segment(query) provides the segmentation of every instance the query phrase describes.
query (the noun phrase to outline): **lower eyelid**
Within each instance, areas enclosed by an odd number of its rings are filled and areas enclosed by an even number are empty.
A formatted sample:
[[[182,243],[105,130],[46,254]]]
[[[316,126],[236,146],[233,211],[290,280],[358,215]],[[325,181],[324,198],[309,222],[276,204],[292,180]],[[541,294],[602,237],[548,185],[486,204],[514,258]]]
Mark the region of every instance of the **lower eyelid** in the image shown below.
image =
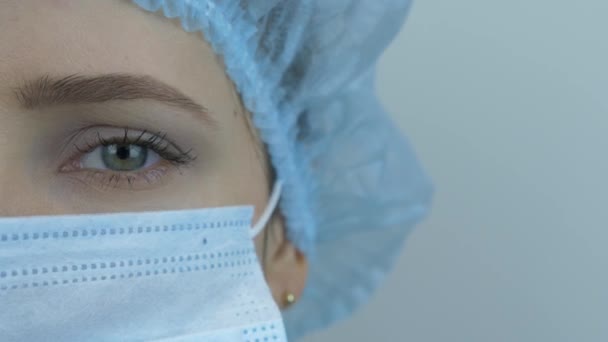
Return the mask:
[[[144,170],[133,172],[118,172],[103,170],[87,169],[83,169],[73,172],[67,172],[65,176],[85,186],[98,190],[121,189],[133,191],[142,190],[146,190],[152,188],[157,188],[169,183],[171,176],[175,173],[174,166],[164,162],[160,162],[157,166]]]

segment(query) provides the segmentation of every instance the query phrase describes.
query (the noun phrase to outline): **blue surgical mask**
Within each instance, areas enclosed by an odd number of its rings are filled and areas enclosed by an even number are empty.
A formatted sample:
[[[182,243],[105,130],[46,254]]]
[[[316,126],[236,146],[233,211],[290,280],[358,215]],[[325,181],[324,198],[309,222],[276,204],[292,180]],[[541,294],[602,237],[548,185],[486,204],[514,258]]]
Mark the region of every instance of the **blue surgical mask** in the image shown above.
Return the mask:
[[[274,192],[269,205],[256,227],[251,227],[253,206],[187,210],[62,216],[44,216],[0,218],[0,341],[286,341],[281,315],[272,297],[256,255],[252,237],[264,227],[276,205],[280,188],[280,182]]]

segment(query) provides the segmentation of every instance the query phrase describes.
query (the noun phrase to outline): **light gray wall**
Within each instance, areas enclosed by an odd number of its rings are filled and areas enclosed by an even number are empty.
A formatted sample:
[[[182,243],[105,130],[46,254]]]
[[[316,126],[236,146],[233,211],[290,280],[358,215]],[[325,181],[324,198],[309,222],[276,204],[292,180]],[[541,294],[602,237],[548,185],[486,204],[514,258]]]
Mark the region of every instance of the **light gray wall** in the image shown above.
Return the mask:
[[[608,341],[608,163],[605,149],[608,145],[608,0],[567,1],[563,0],[417,0],[405,28],[382,60],[379,87],[383,100],[398,119],[437,185],[436,201],[432,216],[413,233],[394,273],[371,303],[351,320],[305,340],[309,342],[332,341],[480,341]]]

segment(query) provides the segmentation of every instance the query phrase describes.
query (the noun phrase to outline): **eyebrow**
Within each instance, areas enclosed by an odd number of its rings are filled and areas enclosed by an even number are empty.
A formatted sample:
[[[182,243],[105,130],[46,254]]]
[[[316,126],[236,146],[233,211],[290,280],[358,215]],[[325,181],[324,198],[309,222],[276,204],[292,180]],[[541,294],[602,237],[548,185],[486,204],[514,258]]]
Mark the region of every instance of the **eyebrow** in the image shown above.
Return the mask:
[[[15,95],[20,104],[27,109],[33,109],[45,106],[65,104],[100,103],[117,100],[125,100],[148,99],[158,101],[171,106],[178,107],[193,112],[204,120],[210,123],[214,122],[206,108],[185,95],[177,89],[150,76],[119,73],[91,76],[74,74],[63,77],[53,77],[49,75],[45,75],[34,80],[26,82],[22,85],[13,89]]]

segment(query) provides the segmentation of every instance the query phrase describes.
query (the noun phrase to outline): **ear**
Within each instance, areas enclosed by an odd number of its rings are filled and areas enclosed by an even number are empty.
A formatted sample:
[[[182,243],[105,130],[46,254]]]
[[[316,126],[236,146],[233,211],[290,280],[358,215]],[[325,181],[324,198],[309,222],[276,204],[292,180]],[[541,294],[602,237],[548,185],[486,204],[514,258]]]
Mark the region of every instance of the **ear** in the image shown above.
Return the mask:
[[[293,245],[286,237],[285,230],[284,219],[278,209],[267,227],[265,232],[259,236],[265,241],[261,241],[262,246],[264,246],[262,255],[266,279],[271,289],[273,297],[278,306],[282,309],[288,307],[287,295],[294,295],[296,303],[302,295],[304,288],[308,271],[308,264],[306,256]]]

